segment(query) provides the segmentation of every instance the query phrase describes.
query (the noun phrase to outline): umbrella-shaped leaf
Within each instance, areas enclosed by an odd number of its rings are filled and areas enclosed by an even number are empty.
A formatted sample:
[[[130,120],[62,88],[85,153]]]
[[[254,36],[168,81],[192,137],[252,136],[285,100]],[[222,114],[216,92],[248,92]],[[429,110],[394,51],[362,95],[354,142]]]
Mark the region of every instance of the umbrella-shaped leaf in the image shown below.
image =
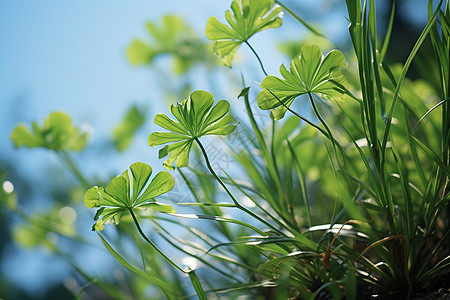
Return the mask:
[[[32,124],[32,129],[30,130],[25,124],[21,124],[16,127],[11,134],[11,138],[16,147],[26,146],[31,148],[38,147],[43,147],[57,151],[62,150],[80,151],[85,147],[88,138],[88,134],[73,126],[72,122],[69,116],[62,112],[53,112],[44,120],[44,124],[41,126],[34,122]]]
[[[234,0],[231,5],[231,10],[224,13],[229,26],[222,23],[214,17],[209,18],[207,23],[205,32],[208,39],[215,41],[214,50],[223,61],[226,66],[230,67],[232,59],[239,46],[246,41],[257,32],[270,28],[276,28],[282,25],[282,8],[274,5],[275,1],[271,0]]]
[[[340,70],[346,66],[344,55],[339,50],[331,50],[324,58],[318,46],[313,45],[309,45],[301,48],[299,55],[294,58],[290,64],[290,70],[287,70],[285,66],[281,64],[280,72],[284,79],[273,76],[267,76],[261,84],[262,91],[258,94],[257,99],[258,106],[264,110],[272,110],[272,117],[275,119],[281,119],[284,115],[287,109],[298,96],[308,93],[315,93],[322,97],[331,97],[337,94],[336,87],[336,83],[343,84],[344,78]]]
[[[189,154],[194,140],[205,135],[224,135],[232,133],[235,129],[234,118],[228,114],[230,107],[229,103],[223,99],[215,105],[213,95],[205,91],[199,90],[190,94],[188,98],[179,103],[170,107],[172,113],[177,121],[173,120],[165,115],[159,114],[155,116],[155,123],[173,132],[154,132],[149,135],[148,142],[151,147],[172,142],[177,142],[166,146],[159,151],[159,159],[169,155],[169,157],[163,164],[168,170],[174,170],[173,163],[178,167],[188,166]]]
[[[152,199],[173,189],[174,183],[173,177],[167,172],[160,172],[149,182],[152,172],[152,167],[141,162],[136,162],[120,175],[112,179],[106,188],[96,186],[91,188],[86,192],[84,200],[85,205],[90,208],[99,208],[94,218],[96,222],[92,229],[97,230],[102,230],[107,221],[113,221],[117,224],[122,214],[137,207],[146,206],[151,208],[156,207],[158,211],[164,212],[167,211],[174,211],[167,205],[160,204],[155,206],[151,204],[156,202]]]

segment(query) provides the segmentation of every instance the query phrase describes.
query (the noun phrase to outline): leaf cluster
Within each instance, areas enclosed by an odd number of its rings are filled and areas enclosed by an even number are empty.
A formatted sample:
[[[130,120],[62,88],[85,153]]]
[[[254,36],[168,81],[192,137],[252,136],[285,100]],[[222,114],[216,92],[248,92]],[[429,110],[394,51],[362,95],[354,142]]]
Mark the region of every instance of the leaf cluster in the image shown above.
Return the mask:
[[[199,138],[206,135],[226,135],[232,133],[236,128],[233,117],[229,114],[230,104],[225,100],[220,100],[214,105],[214,99],[213,95],[205,91],[198,90],[190,94],[188,98],[175,105],[170,105],[170,111],[177,121],[170,118],[164,114],[157,114],[153,122],[166,129],[170,132],[154,132],[149,135],[148,139],[148,143],[150,147],[173,142],[176,142],[166,146],[159,151],[159,159],[169,155],[169,157],[164,163],[165,167],[173,170],[173,162],[178,167],[182,167],[187,166],[189,159],[189,154],[194,141]]]
[[[56,151],[63,150],[80,151],[85,147],[88,139],[88,133],[81,130],[73,125],[70,116],[63,112],[53,112],[45,119],[43,124],[39,125],[37,122],[33,122],[31,130],[26,124],[21,124],[16,127],[11,134],[11,138],[17,148],[18,147],[25,146],[30,148],[41,147]]]
[[[214,41],[214,50],[222,60],[226,66],[231,67],[231,62],[238,48],[242,43],[247,42],[255,33],[271,28],[277,28],[281,26],[283,13],[282,8],[278,6],[274,6],[275,1],[271,0],[234,0],[231,5],[231,11],[226,11],[225,16],[228,25],[222,23],[215,17],[210,17],[207,23],[205,33],[207,38]]]
[[[150,182],[150,177],[152,173],[152,168],[147,164],[140,162],[136,162],[120,175],[112,179],[110,183],[105,188],[94,186],[87,191],[84,198],[85,205],[90,208],[98,208],[95,218],[96,222],[92,230],[102,231],[107,221],[113,221],[118,224],[122,213],[138,208],[148,208],[167,213],[173,213],[176,211],[169,205],[156,202],[152,199],[173,189],[175,183],[174,179],[168,172],[162,171],[156,174]]]

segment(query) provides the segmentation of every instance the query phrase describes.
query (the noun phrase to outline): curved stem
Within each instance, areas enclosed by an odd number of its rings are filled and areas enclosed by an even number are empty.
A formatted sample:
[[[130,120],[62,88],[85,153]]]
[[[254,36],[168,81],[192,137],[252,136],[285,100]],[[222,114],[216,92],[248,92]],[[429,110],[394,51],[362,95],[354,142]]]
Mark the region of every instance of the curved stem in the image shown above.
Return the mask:
[[[245,207],[240,204],[232,194],[224,183],[217,174],[216,174],[211,165],[208,157],[206,151],[201,143],[198,138],[194,138],[197,143],[198,144],[205,159],[207,167],[210,172],[223,188],[230,197],[235,205],[235,207],[241,210],[254,218],[270,228],[276,232],[281,235],[285,235],[284,234],[272,225],[251,211]]]
[[[172,265],[177,269],[182,272],[186,274],[190,273],[189,272],[184,270],[174,262],[161,250],[148,238],[142,230],[136,217],[132,209],[130,208],[128,209],[131,215],[136,226],[138,231],[145,241],[157,252]]]
[[[290,112],[299,118],[304,121],[308,124],[312,126],[321,132],[326,138],[331,139],[331,138],[328,134],[328,133],[318,126],[309,120],[305,118],[293,110],[279,99],[279,97],[274,94],[270,89],[265,89],[274,97],[275,97],[286,110]]]
[[[245,41],[245,42],[252,52],[253,52],[257,59],[265,76],[268,76],[268,73],[266,72],[262,62],[259,56],[254,49],[248,42],[249,41]]]

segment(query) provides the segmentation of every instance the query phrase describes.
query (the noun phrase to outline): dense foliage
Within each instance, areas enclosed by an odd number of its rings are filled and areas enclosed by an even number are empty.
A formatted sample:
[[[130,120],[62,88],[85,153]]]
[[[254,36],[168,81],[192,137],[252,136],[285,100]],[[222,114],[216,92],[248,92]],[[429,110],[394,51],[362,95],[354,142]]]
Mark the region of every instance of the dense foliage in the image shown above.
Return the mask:
[[[215,101],[212,93],[202,90],[185,92],[170,109],[173,119],[165,114],[156,114],[153,122],[168,131],[148,132],[148,146],[166,145],[159,150],[159,158],[169,157],[162,163],[171,173],[162,170],[151,179],[152,167],[142,162],[136,162],[108,183],[91,184],[71,158],[71,151],[84,151],[88,136],[73,125],[69,116],[61,112],[52,113],[41,126],[34,122],[31,130],[25,125],[19,125],[10,136],[17,147],[43,147],[55,152],[84,185],[86,208],[96,208],[94,229],[106,248],[127,270],[127,288],[112,285],[109,278],[93,278],[88,271],[73,266],[89,283],[78,294],[98,288],[114,299],[168,298],[233,299],[245,294],[253,299],[364,299],[374,295],[382,299],[405,299],[438,294],[450,287],[450,228],[449,223],[450,179],[450,8],[447,0],[428,4],[428,22],[402,65],[386,63],[394,17],[389,20],[386,33],[378,34],[375,1],[346,0],[352,50],[325,50],[304,40],[287,68],[281,63],[280,75],[268,75],[259,56],[250,43],[251,37],[267,30],[282,30],[283,11],[291,16],[314,35],[321,35],[284,4],[271,0],[234,0],[225,15],[226,23],[215,17],[208,19],[205,36],[214,43],[212,48],[193,35],[184,22],[173,16],[164,16],[162,25],[148,24],[152,45],[136,40],[129,47],[128,55],[131,63],[153,67],[160,55],[170,54],[174,59],[177,73],[187,75],[194,66],[205,65],[213,72],[230,72],[220,65],[231,66],[240,46],[249,48],[265,75],[258,91],[245,85],[250,79],[242,75],[239,99]],[[114,133],[115,143],[121,152],[131,145],[131,137],[144,123],[145,117],[134,106]],[[20,208],[3,201],[30,224],[27,230],[56,233],[84,242],[77,232],[21,212]],[[408,71],[425,45],[431,45],[434,61],[431,67],[410,79]],[[192,201],[187,202],[172,193],[176,181],[182,182]],[[219,163],[221,156],[238,162],[238,170],[228,170]],[[264,123],[257,120],[257,110],[270,111]],[[245,115],[234,114],[235,104],[245,108]],[[301,112],[293,101],[310,103]],[[230,147],[231,138],[238,139],[243,147]],[[130,252],[122,245],[130,243],[137,252]],[[65,256],[60,250],[52,248],[56,254]],[[147,286],[155,286],[149,294]],[[187,260],[174,259],[181,255]]]

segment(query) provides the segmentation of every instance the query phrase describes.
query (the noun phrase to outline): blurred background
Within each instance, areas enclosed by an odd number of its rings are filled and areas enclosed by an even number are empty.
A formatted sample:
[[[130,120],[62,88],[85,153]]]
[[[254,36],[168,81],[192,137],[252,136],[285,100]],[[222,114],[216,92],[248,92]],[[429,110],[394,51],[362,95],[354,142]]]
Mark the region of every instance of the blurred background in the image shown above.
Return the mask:
[[[204,36],[204,29],[209,16],[216,16],[221,22],[232,1],[210,1],[204,0],[182,1],[49,1],[18,1],[0,0],[0,178],[2,203],[0,218],[0,299],[71,299],[80,286],[74,264],[83,270],[89,270],[92,277],[122,276],[120,272],[110,273],[117,265],[113,258],[103,250],[97,236],[91,230],[93,212],[83,205],[84,188],[78,184],[74,175],[63,165],[55,154],[45,149],[15,148],[10,139],[11,133],[17,124],[36,121],[40,124],[52,111],[63,111],[70,115],[74,124],[90,135],[88,146],[82,153],[73,153],[72,157],[93,185],[108,181],[136,161],[142,161],[162,170],[155,149],[148,148],[147,141],[148,134],[157,129],[153,123],[153,115],[167,111],[168,104],[183,100],[192,90],[203,89],[212,92],[216,99],[226,99],[230,101],[237,116],[244,110],[236,98],[241,87],[240,80],[241,72],[256,90],[264,77],[252,53],[241,46],[232,69],[225,68],[211,55],[210,44]],[[345,51],[349,50],[346,15],[343,1],[281,1],[325,34],[333,44],[320,40],[301,28],[291,16],[285,14],[283,31],[269,30],[252,38],[251,43],[260,55],[269,74],[278,74],[279,64],[290,62],[290,58],[304,41],[320,44],[324,51],[336,47]],[[402,51],[408,52],[426,20],[426,10],[417,9],[420,1],[399,1],[392,47],[388,59],[395,62],[402,57]],[[147,21],[162,31],[166,23],[183,22],[180,31],[173,38],[152,36],[147,27]],[[122,125],[135,120],[135,127],[123,131],[133,137],[125,146],[116,143]],[[29,223],[41,222],[39,218],[53,222],[56,231],[38,230]],[[391,1],[377,1],[380,17],[388,18]],[[290,49],[278,47],[280,41],[293,43]],[[173,16],[164,23],[163,16]],[[175,42],[180,42],[185,43],[182,49]],[[179,49],[196,50],[185,53]]]

